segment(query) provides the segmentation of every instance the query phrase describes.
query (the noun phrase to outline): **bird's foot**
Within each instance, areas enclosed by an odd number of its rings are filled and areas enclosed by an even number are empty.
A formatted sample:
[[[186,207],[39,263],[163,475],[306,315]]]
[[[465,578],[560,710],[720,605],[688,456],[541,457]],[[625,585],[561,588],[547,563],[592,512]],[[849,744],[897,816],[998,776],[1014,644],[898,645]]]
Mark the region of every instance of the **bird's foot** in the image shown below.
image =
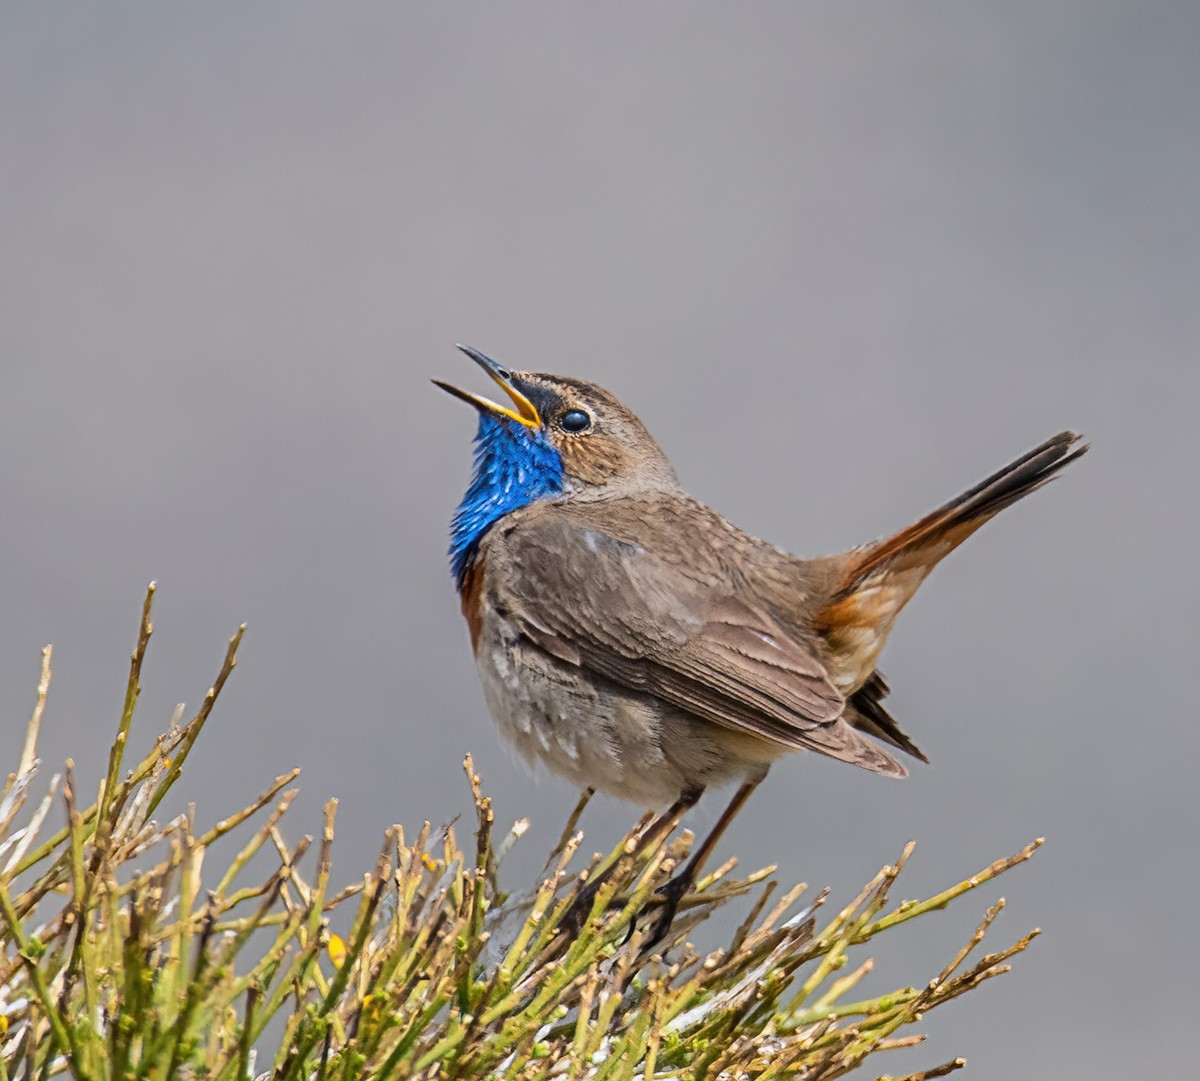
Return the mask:
[[[654,921],[650,935],[642,946],[642,952],[647,953],[663,942],[670,930],[683,897],[691,890],[694,884],[694,876],[687,869],[669,880],[655,891],[657,896],[661,898],[661,907]]]
[[[593,881],[582,886],[578,893],[557,925],[557,930],[571,938],[577,936],[591,915],[597,893],[602,882],[600,877]]]

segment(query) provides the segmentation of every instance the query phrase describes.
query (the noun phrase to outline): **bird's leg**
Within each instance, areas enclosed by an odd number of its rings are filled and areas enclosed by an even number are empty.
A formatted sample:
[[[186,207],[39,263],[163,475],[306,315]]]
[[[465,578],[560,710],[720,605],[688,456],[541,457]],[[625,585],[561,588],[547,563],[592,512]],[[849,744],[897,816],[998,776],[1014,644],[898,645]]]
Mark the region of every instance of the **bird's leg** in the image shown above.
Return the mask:
[[[635,857],[664,838],[676,824],[680,816],[697,803],[703,791],[702,787],[684,791],[664,813],[654,820],[643,830],[629,856]],[[577,896],[559,924],[559,928],[571,935],[577,933],[590,913],[598,890],[611,875],[620,862],[618,858],[584,887]]]
[[[740,786],[714,826],[682,871],[658,889],[657,893],[663,897],[663,907],[655,923],[653,932],[642,949],[648,949],[658,944],[666,935],[676,914],[680,901],[694,885],[701,868],[713,851],[727,827],[762,780],[765,773],[747,780]]]

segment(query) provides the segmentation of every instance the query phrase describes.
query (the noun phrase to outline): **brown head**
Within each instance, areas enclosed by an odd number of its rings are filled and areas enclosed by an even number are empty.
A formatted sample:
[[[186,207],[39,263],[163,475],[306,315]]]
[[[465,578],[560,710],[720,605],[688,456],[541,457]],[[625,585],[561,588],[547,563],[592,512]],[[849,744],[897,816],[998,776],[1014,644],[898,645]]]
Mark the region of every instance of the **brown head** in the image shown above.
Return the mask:
[[[437,386],[475,407],[479,412],[474,475],[451,524],[451,568],[461,591],[483,538],[492,525],[508,514],[540,500],[602,498],[609,494],[678,490],[678,483],[668,460],[636,415],[606,390],[581,381],[539,373],[513,372],[471,348],[460,346],[507,395],[509,406],[435,380]]]
[[[545,445],[557,453],[563,476],[563,491],[571,495],[630,487],[646,490],[676,489],[679,483],[666,456],[639,418],[609,391],[577,379],[549,374],[512,371],[473,349],[460,345],[460,349],[480,366],[505,393],[512,404],[506,406],[434,379],[436,385],[478,409],[483,418],[492,418],[509,428],[515,439]]]

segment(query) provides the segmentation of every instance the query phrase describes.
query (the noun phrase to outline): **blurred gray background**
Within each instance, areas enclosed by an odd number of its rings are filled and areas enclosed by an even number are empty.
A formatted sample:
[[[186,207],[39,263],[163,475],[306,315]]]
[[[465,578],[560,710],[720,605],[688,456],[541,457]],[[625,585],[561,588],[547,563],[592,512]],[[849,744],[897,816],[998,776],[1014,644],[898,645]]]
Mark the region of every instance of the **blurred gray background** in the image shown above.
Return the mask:
[[[512,886],[538,868],[576,793],[512,762],[486,718],[444,557],[447,522],[468,479],[473,415],[427,383],[432,375],[484,390],[481,374],[452,348],[461,339],[514,366],[572,374],[606,384],[642,413],[693,492],[749,530],[806,555],[841,549],[901,526],[1063,426],[1085,430],[1095,449],[1060,481],[992,524],[940,568],[905,615],[884,658],[895,712],[934,760],[900,785],[809,756],[781,762],[722,847],[845,898],[914,837],[920,844],[899,895],[937,890],[1042,834],[1050,840],[1032,863],[881,948],[876,989],[928,979],[1001,892],[1009,899],[994,945],[1041,924],[1047,932],[1011,975],[927,1019],[928,1045],[879,1063],[896,1074],[965,1053],[974,1079],[1180,1077],[1197,1005],[1195,715],[1197,478],[1194,432],[1200,398],[1200,7],[1193,3],[1010,2],[1001,4],[202,5],[5,5],[0,17],[0,688],[6,762],[13,763],[34,692],[41,644],[54,642],[57,660],[42,750],[51,764],[70,754],[95,784],[117,717],[144,584],[161,584],[134,745],[144,749],[181,699],[198,705],[235,625],[249,623],[240,664],[189,766],[182,793],[209,824],[294,764],[305,770],[289,834],[316,830],[323,800],[341,797],[335,877],[350,881],[371,861],[384,827],[470,812],[459,759],[471,749],[502,824],[529,814],[535,825],[505,868]],[[586,815],[587,848],[607,848],[638,811],[602,801]]]

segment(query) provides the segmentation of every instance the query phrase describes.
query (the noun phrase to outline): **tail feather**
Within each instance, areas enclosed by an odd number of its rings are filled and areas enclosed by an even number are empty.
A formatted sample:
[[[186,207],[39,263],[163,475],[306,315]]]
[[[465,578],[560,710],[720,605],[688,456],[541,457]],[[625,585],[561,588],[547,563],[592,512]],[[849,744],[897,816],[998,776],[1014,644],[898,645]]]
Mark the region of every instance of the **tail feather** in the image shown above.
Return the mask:
[[[882,703],[890,689],[882,674],[875,670],[863,686],[849,698],[844,716],[852,726],[889,744],[926,763],[930,760],[903,730]]]
[[[1052,480],[1066,465],[1086,452],[1088,445],[1074,432],[1064,431],[1042,443],[956,498],[894,535],[866,546],[853,554],[845,576],[844,590],[852,590],[855,584],[891,562],[920,562],[926,553],[934,556],[929,568],[1001,510]]]
[[[998,512],[1053,479],[1069,463],[1087,451],[1087,446],[1076,433],[1068,431],[1058,434],[1001,469],[955,499],[893,535],[850,552],[844,558],[839,584],[816,616],[816,625],[830,648],[829,671],[854,710],[852,724],[919,758],[920,754],[881,705],[887,686],[868,683],[896,616],[937,563]]]

